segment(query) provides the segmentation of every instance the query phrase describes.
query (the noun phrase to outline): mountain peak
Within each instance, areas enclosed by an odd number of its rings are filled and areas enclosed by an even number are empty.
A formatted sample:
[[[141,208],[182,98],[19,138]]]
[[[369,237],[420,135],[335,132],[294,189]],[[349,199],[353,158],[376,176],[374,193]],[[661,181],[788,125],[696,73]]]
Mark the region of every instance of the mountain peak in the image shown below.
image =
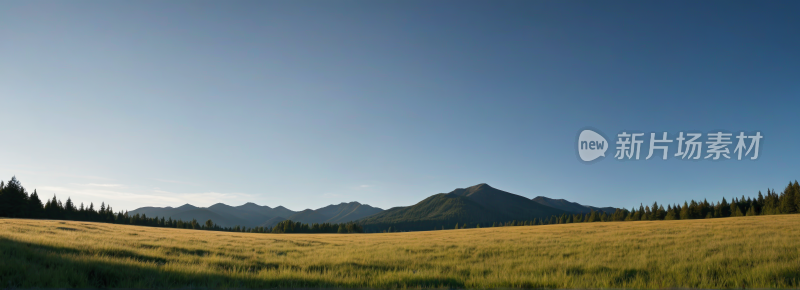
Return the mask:
[[[450,192],[449,194],[452,194],[462,196],[469,196],[477,192],[502,192],[492,187],[485,183],[481,183],[476,185],[465,188],[458,188]]]
[[[567,200],[563,199],[559,199],[549,198],[545,196],[538,196],[532,199],[533,200],[546,200],[561,201],[568,202]]]
[[[185,204],[177,208],[178,209],[184,210],[189,209],[196,209],[197,207],[187,203],[188,204]]]
[[[239,206],[234,207],[234,208],[248,210],[254,210],[259,211],[264,210],[268,210],[273,209],[268,206],[261,206],[256,204],[252,202],[248,202]]]
[[[493,190],[493,187],[492,187],[486,183],[482,183],[466,188],[469,189],[476,189],[474,190],[483,189],[487,189],[492,188]]]
[[[232,207],[228,205],[223,203],[217,203],[213,205],[208,208],[226,207]]]

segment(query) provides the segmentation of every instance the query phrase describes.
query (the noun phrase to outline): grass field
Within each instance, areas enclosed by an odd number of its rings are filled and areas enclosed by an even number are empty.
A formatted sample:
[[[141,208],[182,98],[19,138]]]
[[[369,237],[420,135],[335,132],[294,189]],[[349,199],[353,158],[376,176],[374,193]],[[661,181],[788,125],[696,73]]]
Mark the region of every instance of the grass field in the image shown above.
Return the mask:
[[[243,288],[296,287],[404,288],[433,287],[464,288],[666,288],[797,288],[800,284],[800,215],[781,215],[682,221],[620,222],[452,230],[423,232],[372,234],[251,234],[140,227],[97,223],[41,220],[0,219],[0,287],[82,287],[163,288],[187,287],[228,287]]]

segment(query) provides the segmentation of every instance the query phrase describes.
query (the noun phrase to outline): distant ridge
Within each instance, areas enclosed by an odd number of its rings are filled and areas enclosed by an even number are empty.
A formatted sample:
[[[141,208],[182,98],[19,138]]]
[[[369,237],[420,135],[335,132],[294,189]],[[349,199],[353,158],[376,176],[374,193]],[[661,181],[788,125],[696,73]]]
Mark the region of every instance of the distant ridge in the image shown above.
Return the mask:
[[[226,227],[242,226],[247,227],[254,227],[258,226],[271,227],[283,220],[289,219],[305,223],[340,223],[349,222],[381,212],[382,209],[363,204],[357,202],[343,203],[336,205],[331,205],[315,210],[308,209],[297,213],[282,206],[273,208],[249,202],[239,206],[232,206],[222,203],[218,203],[203,209],[186,203],[178,208],[168,207],[143,207],[129,212],[129,214],[143,214],[149,217],[161,217],[189,221],[194,219],[201,223],[210,219],[219,226]]]
[[[573,213],[588,213],[592,211],[605,212],[611,214],[615,212],[617,208],[611,207],[599,207],[587,206],[565,200],[566,199],[553,199],[542,196],[538,196],[532,200],[544,205],[559,209]]]

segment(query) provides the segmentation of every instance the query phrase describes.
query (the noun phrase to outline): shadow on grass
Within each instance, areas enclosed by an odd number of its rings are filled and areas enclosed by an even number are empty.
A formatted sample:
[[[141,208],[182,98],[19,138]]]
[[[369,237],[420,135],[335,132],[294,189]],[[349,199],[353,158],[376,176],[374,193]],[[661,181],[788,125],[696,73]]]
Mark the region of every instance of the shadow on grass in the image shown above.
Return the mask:
[[[354,284],[339,283],[321,278],[242,277],[241,273],[236,277],[222,273],[191,273],[167,270],[162,264],[168,261],[164,258],[147,256],[124,250],[112,250],[89,252],[79,249],[21,242],[0,237],[0,288],[167,288],[306,288],[334,287],[357,288],[368,287],[369,281],[359,281]],[[463,282],[449,278],[422,278],[401,281],[408,287],[432,287],[465,288]],[[239,265],[214,265],[217,270],[242,270],[248,274],[263,269],[283,269],[284,265],[254,263],[245,265],[243,270]],[[98,261],[94,256],[98,255],[119,258],[119,262]],[[125,262],[129,259],[147,263],[143,265],[131,265]],[[285,270],[303,272],[297,266]]]

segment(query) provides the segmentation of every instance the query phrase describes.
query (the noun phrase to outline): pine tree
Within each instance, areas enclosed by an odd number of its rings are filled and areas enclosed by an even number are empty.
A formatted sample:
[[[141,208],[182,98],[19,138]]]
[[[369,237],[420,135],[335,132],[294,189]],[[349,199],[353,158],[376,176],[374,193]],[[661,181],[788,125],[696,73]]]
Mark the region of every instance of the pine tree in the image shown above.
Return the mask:
[[[680,215],[680,219],[684,220],[692,218],[690,213],[689,204],[685,201],[684,205],[681,208]]]
[[[695,219],[703,218],[702,212],[700,206],[695,200],[691,200],[689,204],[689,210],[690,218]]]
[[[649,208],[651,209],[651,213],[649,216],[649,220],[660,220],[658,212],[659,206],[657,202],[654,202],[652,206]]]
[[[592,209],[590,212],[590,215],[587,221],[588,222],[596,222],[601,220],[600,217],[597,212]]]
[[[721,217],[729,217],[731,214],[730,210],[730,206],[724,197],[723,196],[721,203],[720,202],[721,213]]]
[[[797,203],[794,185],[790,182],[785,189],[781,197],[781,213],[788,214],[797,213]]]
[[[659,205],[658,209],[655,214],[655,220],[664,220],[664,219],[666,215],[666,211],[663,207],[663,205]]]
[[[34,218],[43,218],[44,216],[44,207],[41,200],[40,199],[36,190],[34,190],[34,191],[31,195],[28,202],[28,207],[29,217]]]
[[[668,205],[668,206],[664,220],[674,220],[678,219],[678,218],[675,212],[671,206],[672,205]]]
[[[734,212],[733,216],[739,217],[744,216],[744,213],[742,212],[740,207],[736,206],[735,208],[735,212]]]
[[[28,209],[28,195],[21,183],[14,176],[0,191],[0,216],[10,217],[14,218],[15,217],[21,218],[22,217],[27,217]]]
[[[69,196],[64,206],[65,216],[66,219],[74,219],[75,215],[76,209],[70,197]]]
[[[751,203],[749,208],[746,213],[746,216],[754,216],[756,215],[755,208],[753,204],[754,203]]]
[[[793,186],[794,191],[795,199],[796,212],[800,212],[800,185],[796,179]]]
[[[640,212],[639,220],[643,220],[646,219],[647,215],[647,212],[641,203],[640,202],[639,214]]]

